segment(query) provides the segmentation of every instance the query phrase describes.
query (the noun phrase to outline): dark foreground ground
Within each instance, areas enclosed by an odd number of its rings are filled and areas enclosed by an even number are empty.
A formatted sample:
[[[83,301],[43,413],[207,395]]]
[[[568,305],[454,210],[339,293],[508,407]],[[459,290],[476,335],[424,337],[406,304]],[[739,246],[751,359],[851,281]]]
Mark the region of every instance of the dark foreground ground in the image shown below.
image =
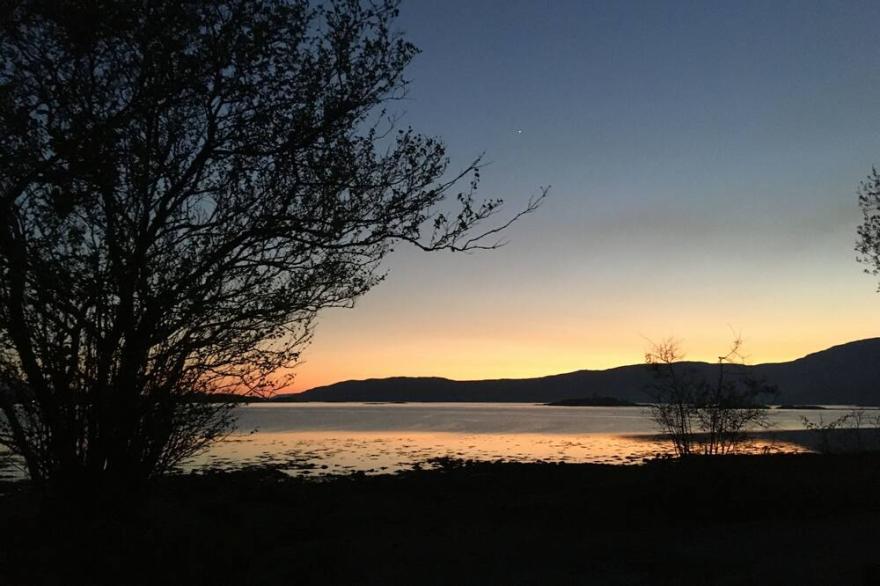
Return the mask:
[[[68,500],[46,502],[17,486],[0,498],[0,584],[243,584],[819,584],[823,585],[880,584],[880,457],[873,455],[778,455],[654,462],[639,466],[447,463],[441,469],[383,477],[351,477],[319,482],[293,480],[273,472],[257,471],[168,478],[153,486],[150,494],[127,504],[81,509]]]

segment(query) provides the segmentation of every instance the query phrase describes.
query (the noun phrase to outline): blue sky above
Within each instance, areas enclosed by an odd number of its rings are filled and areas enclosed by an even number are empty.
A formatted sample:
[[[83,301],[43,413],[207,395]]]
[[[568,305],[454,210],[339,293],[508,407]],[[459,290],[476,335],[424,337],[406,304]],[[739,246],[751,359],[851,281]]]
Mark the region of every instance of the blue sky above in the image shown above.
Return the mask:
[[[677,336],[694,359],[717,356],[735,331],[742,333],[753,362],[789,359],[837,343],[880,334],[880,300],[874,280],[856,263],[853,247],[860,216],[855,193],[861,179],[880,161],[880,2],[462,2],[404,1],[397,27],[422,50],[407,73],[412,84],[406,100],[398,104],[405,124],[444,139],[456,167],[485,152],[482,194],[504,197],[512,213],[542,186],[553,186],[547,205],[509,231],[509,246],[491,253],[468,255],[426,255],[402,248],[388,260],[389,278],[350,310],[325,313],[299,372],[297,390],[348,378],[429,374],[461,378],[525,376],[638,362],[651,339]]]

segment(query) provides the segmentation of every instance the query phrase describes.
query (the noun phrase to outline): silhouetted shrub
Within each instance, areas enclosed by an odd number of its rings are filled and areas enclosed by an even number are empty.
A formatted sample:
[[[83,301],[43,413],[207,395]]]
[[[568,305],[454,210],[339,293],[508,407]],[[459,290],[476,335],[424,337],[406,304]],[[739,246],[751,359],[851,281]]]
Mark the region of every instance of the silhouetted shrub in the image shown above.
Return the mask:
[[[766,426],[768,420],[766,407],[760,399],[775,394],[775,389],[739,371],[734,360],[740,357],[741,340],[737,339],[728,353],[718,359],[716,380],[710,382],[695,369],[681,363],[683,356],[676,341],[668,340],[656,345],[646,355],[646,362],[654,375],[654,381],[648,389],[652,402],[650,409],[651,416],[662,432],[669,436],[677,456],[686,456],[694,454],[715,455],[735,452],[746,438],[746,432],[753,428]]]

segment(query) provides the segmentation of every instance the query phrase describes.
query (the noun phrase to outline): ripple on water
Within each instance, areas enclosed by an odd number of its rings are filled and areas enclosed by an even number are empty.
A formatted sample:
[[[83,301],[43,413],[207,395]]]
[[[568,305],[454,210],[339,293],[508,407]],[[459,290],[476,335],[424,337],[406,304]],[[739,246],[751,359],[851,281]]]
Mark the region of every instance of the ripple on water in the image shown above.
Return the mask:
[[[389,473],[411,468],[417,464],[438,456],[475,460],[499,460],[519,462],[550,462],[637,463],[669,451],[664,443],[651,439],[592,434],[580,436],[529,434],[492,434],[416,433],[388,436],[378,432],[290,432],[271,434],[251,434],[233,437],[231,442],[219,444],[190,464],[189,469],[224,468],[229,469],[256,465],[276,467],[292,474],[337,474],[355,471],[371,474]]]

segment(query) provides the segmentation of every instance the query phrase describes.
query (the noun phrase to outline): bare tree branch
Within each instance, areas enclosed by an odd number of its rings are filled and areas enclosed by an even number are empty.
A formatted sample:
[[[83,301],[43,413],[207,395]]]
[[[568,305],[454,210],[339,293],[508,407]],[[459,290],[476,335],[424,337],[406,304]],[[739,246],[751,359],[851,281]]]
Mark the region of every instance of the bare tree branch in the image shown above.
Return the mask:
[[[418,50],[390,29],[397,12],[396,1],[333,0],[317,7],[307,0],[239,0],[135,3],[110,0],[25,1],[4,4],[0,25],[0,387],[7,389],[0,404],[7,422],[0,440],[26,459],[34,480],[52,482],[102,477],[133,482],[164,470],[226,433],[231,421],[230,408],[198,400],[208,392],[270,393],[310,339],[318,312],[329,307],[347,307],[382,279],[381,262],[395,242],[408,242],[423,250],[466,251],[499,247],[503,231],[541,205],[546,189],[509,219],[492,223],[501,209],[501,200],[476,200],[480,161],[452,174],[444,143],[408,128],[380,127],[374,115],[406,92],[403,71]]]

